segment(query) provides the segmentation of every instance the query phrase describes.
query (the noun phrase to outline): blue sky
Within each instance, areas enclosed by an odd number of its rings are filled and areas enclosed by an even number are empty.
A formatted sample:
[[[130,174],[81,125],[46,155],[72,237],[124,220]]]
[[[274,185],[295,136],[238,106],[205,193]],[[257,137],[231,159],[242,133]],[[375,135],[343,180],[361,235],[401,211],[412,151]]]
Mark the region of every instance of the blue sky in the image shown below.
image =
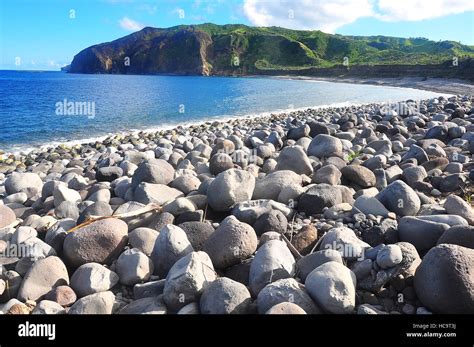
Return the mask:
[[[193,24],[211,22],[219,24],[234,23],[263,26],[274,25],[305,30],[318,29],[327,32],[351,35],[383,35],[405,37],[425,37],[435,40],[453,40],[474,46],[474,0],[265,0],[86,0],[0,0],[0,69],[58,70],[60,66],[68,64],[79,51],[91,45],[116,39],[146,26],[167,27],[182,24]]]

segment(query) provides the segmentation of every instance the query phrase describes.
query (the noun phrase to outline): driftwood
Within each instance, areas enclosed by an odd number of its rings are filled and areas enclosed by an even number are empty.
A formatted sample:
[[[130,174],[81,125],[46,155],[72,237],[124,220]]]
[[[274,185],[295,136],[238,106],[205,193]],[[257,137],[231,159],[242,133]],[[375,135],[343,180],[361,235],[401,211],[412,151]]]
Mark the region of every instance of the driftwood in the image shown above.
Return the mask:
[[[93,223],[94,222],[105,219],[116,218],[120,219],[134,217],[150,212],[154,211],[159,212],[161,211],[161,206],[155,203],[150,203],[142,208],[137,210],[121,214],[113,214],[110,216],[91,216],[84,222],[68,230],[67,233],[73,232],[78,229]]]

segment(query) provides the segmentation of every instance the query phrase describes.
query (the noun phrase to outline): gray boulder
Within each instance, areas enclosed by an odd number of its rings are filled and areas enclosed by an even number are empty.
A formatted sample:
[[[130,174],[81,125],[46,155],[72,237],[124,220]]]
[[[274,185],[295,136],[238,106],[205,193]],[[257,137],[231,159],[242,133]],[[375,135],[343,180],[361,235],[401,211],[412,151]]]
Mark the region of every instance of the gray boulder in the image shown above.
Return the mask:
[[[176,312],[188,304],[197,301],[206,287],[216,279],[216,274],[209,256],[204,252],[192,252],[177,261],[170,270],[166,278],[163,296],[164,302],[169,310]]]
[[[251,199],[255,186],[255,179],[249,172],[237,169],[230,169],[219,174],[210,184],[207,191],[207,195],[209,206],[216,211],[229,211],[236,203],[249,200]]]
[[[341,140],[335,137],[325,134],[320,134],[315,136],[311,142],[309,146],[307,151],[308,155],[313,156],[320,158],[325,158],[333,156],[341,156],[343,148]]]
[[[249,275],[249,284],[251,292],[255,297],[268,284],[284,278],[289,278],[293,276],[295,271],[295,259],[284,242],[277,240],[271,240],[266,242],[259,249],[251,263]]]
[[[214,233],[208,238],[204,244],[203,250],[208,254],[211,259],[214,266],[219,269],[223,269],[236,264],[246,259],[252,255],[257,248],[258,243],[257,236],[254,230],[250,225],[241,222],[233,216],[230,216],[223,220]]]
[[[312,175],[313,169],[309,160],[307,156],[302,147],[298,146],[289,146],[282,149],[278,157],[277,161],[277,165],[275,169],[278,171],[283,170],[289,170],[293,171],[298,174]]]
[[[51,290],[60,285],[67,285],[69,282],[69,276],[66,267],[59,257],[53,256],[49,256],[49,257],[37,260],[31,267],[26,274],[20,287],[17,296],[19,300],[24,301],[31,300],[38,301]]]
[[[70,286],[79,297],[86,296],[92,294],[109,290],[118,283],[119,279],[117,274],[100,264],[96,263],[87,263],[76,269],[71,278],[71,282]]]
[[[115,267],[120,283],[126,285],[130,286],[142,282],[146,282],[150,278],[153,273],[154,269],[153,263],[149,257],[136,248],[132,248],[125,251],[121,254],[117,260],[116,267]]]
[[[305,281],[305,286],[310,295],[315,301],[325,312],[339,314],[353,313],[355,308],[356,300],[356,277],[354,273],[342,264],[335,262],[328,262],[323,264],[311,272],[307,277]]]
[[[286,279],[281,279],[267,285],[258,294],[256,303],[257,303],[258,312],[262,314],[266,312],[276,305],[283,302],[290,302],[295,304],[302,308],[306,314],[317,314],[322,313],[321,311],[313,301],[305,289],[304,285],[300,284],[294,278],[284,278]]]
[[[193,251],[193,249],[184,231],[179,227],[170,224],[163,228],[160,232],[156,240],[151,256],[154,266],[154,273],[160,277],[164,277],[175,263],[180,259]]]
[[[252,305],[251,295],[246,286],[240,283],[225,277],[221,277],[212,282],[206,287],[204,289],[199,302],[200,306],[200,312],[203,314],[247,314],[251,313]]]
[[[390,184],[375,197],[389,210],[395,213],[400,216],[409,216],[416,215],[422,205],[420,199],[414,190],[408,186],[404,181],[396,180]]]
[[[116,259],[127,243],[128,228],[126,223],[118,219],[113,218],[101,219],[67,234],[64,240],[63,247],[64,256],[67,262],[73,267],[77,267],[83,264],[93,262],[101,264],[109,264]]]
[[[472,269],[474,268],[474,250],[472,249],[450,244],[440,244],[429,251],[424,257],[421,264],[416,271],[414,281],[414,287],[417,295],[422,304],[432,312],[444,314],[474,314],[474,282]]]

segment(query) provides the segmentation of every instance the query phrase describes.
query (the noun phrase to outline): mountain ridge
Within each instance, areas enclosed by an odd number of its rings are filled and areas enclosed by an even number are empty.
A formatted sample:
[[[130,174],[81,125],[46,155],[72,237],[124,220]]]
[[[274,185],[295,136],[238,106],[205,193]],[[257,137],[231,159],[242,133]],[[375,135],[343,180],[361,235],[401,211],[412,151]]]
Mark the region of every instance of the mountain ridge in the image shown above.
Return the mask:
[[[423,38],[405,38],[382,36],[347,36],[316,31],[293,30],[277,27],[252,27],[240,24],[219,25],[207,23],[196,25],[181,25],[168,28],[160,28],[146,27],[139,31],[109,42],[93,45],[79,52],[74,58],[68,70],[75,73],[151,74],[205,75],[265,75],[285,72],[303,75],[335,70],[340,74],[340,67],[348,71],[355,66],[392,66],[417,65],[422,70],[425,65],[438,66],[442,69],[455,57],[463,64],[474,59],[474,46],[469,46],[453,41],[433,41]]]

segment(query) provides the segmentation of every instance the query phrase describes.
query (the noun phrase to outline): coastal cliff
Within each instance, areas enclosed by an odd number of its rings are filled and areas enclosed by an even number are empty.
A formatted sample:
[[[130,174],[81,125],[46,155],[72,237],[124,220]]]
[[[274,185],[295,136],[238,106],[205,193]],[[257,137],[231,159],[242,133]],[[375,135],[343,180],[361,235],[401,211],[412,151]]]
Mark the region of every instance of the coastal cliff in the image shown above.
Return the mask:
[[[164,74],[217,76],[274,75],[282,74],[332,77],[347,76],[371,76],[398,77],[402,76],[445,77],[474,80],[474,47],[465,45],[452,41],[432,41],[422,38],[399,38],[379,36],[363,37],[326,34],[320,31],[302,31],[285,29],[276,27],[264,28],[256,28],[243,25],[225,25],[204,24],[200,25],[178,26],[165,29],[147,27],[135,33],[113,41],[92,46],[83,50],[74,57],[69,69],[73,73],[128,74]]]

